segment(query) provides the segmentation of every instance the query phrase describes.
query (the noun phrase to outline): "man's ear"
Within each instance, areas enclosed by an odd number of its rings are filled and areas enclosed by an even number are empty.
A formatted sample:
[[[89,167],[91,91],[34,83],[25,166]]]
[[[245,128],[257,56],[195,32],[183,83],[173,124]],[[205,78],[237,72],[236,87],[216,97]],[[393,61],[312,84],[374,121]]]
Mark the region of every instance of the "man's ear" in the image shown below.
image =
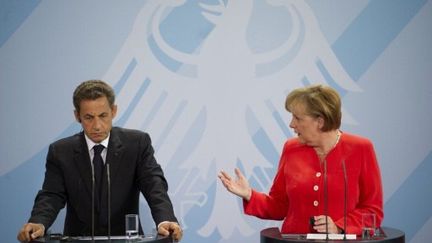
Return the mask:
[[[74,111],[74,115],[77,122],[81,123],[81,117],[80,119],[79,114],[75,109]]]
[[[117,113],[117,105],[112,105],[111,109],[112,111],[112,117],[113,119],[116,115]]]

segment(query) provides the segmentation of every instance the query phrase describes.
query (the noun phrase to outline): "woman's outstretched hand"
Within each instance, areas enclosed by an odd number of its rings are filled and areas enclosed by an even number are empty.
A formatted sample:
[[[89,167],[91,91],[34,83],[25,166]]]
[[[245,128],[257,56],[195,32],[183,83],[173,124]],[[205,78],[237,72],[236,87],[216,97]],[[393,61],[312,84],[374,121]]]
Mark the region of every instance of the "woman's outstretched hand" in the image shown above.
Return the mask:
[[[250,200],[252,192],[252,190],[248,182],[244,176],[240,171],[237,167],[236,167],[235,172],[237,178],[233,179],[229,174],[223,171],[221,171],[218,175],[221,181],[228,191],[248,201]]]

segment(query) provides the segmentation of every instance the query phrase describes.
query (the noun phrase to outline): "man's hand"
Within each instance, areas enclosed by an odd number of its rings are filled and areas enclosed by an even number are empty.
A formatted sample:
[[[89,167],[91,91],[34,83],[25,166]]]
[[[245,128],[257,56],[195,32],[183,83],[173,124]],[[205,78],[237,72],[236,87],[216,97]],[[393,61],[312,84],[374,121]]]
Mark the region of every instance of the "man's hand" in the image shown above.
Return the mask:
[[[180,226],[177,222],[163,222],[162,224],[161,222],[158,228],[158,234],[165,236],[167,236],[171,234],[173,239],[176,241],[180,241],[182,237],[183,233],[183,232]]]
[[[17,239],[21,242],[28,242],[39,237],[43,237],[44,235],[45,228],[44,225],[35,223],[26,223],[20,230],[17,236]]]

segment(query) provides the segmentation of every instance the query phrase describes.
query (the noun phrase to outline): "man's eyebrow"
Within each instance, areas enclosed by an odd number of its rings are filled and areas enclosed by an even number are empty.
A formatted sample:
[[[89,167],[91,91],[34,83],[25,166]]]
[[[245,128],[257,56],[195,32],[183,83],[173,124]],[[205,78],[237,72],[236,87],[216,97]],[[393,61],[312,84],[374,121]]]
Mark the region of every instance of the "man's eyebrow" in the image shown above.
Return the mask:
[[[102,112],[102,113],[94,115],[89,113],[84,114],[84,116],[99,116],[108,114],[108,112]]]

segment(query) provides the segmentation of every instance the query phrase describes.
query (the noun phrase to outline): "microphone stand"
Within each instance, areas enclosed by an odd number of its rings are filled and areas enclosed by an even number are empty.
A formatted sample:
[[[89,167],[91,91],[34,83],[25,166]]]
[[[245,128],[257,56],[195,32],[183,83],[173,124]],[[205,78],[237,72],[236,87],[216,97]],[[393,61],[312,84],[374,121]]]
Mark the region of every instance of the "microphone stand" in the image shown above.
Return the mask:
[[[95,230],[95,194],[95,179],[94,166],[92,161],[91,163],[92,181],[92,196],[91,205],[92,209],[91,210],[92,215],[91,217],[92,223],[91,229],[92,233],[91,234],[92,242],[94,242]]]
[[[326,241],[330,240],[329,239],[328,234],[328,193],[327,176],[327,162],[325,158],[324,161],[324,197],[324,212],[325,216],[326,232]]]
[[[348,192],[347,187],[348,187],[347,182],[347,175],[346,171],[345,160],[342,160],[342,165],[344,177],[344,240],[346,240],[346,235],[347,217],[347,197]]]
[[[110,243],[111,241],[111,190],[110,173],[110,164],[108,163],[106,164],[107,170],[107,183],[108,189],[107,193],[108,197],[108,203],[107,201],[108,207],[108,239]]]

